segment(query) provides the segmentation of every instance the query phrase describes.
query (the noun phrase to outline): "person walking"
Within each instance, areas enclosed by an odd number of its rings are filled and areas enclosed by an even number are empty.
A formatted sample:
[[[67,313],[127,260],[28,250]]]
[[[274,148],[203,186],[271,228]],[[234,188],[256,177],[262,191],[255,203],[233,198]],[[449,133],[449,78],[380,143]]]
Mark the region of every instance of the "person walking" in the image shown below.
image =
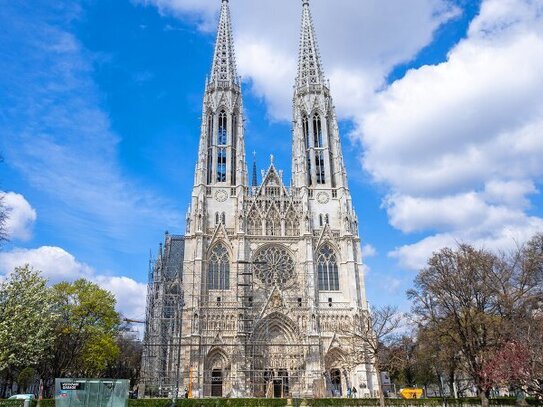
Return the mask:
[[[353,386],[352,391],[353,398],[357,398],[357,390],[355,386]]]

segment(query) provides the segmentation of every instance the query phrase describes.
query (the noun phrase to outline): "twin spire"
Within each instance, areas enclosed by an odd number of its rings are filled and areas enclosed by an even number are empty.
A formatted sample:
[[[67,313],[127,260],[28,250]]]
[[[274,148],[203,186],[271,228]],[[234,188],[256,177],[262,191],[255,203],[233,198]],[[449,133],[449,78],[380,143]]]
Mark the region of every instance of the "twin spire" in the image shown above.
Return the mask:
[[[324,76],[313,23],[309,5],[309,0],[302,0],[303,9],[301,33],[299,52],[298,71],[296,82],[298,88],[310,85],[315,85],[324,84]],[[232,83],[239,84],[239,78],[237,74],[234,45],[230,12],[228,0],[222,0],[221,10],[211,76],[211,81],[221,84]]]

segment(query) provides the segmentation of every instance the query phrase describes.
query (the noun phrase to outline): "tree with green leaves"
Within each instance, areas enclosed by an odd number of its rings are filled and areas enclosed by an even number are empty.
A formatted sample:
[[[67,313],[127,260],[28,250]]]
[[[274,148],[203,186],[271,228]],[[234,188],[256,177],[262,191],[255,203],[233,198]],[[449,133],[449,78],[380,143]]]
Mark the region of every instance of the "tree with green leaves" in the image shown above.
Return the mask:
[[[114,295],[95,284],[83,279],[71,283],[63,282],[52,287],[56,305],[56,311],[59,315],[55,329],[55,343],[52,361],[42,366],[42,376],[46,377],[46,383],[47,391],[52,385],[55,377],[102,377],[110,364],[114,362],[119,353],[119,347],[117,343],[117,335],[120,322],[120,317],[115,309],[116,301]]]
[[[32,269],[27,265],[15,269],[0,286],[0,371],[5,371],[9,382],[13,380],[16,372],[48,361],[54,344],[54,328],[58,316],[54,308],[54,301],[52,292],[47,286],[47,280],[40,276],[40,272]]]

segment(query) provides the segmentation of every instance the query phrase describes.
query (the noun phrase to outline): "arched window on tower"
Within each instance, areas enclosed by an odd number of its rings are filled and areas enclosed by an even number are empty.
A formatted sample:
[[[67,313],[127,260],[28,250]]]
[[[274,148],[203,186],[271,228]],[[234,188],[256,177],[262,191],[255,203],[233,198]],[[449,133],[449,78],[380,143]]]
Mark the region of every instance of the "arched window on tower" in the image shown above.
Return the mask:
[[[320,291],[339,291],[339,279],[337,259],[333,249],[328,244],[324,244],[319,250],[317,254],[317,263],[318,283]]]
[[[217,144],[220,146],[227,145],[227,116],[225,110],[222,110],[219,115],[218,137],[217,140],[218,140]]]
[[[325,171],[324,154],[322,150],[318,150],[315,154],[315,161],[316,169],[317,183],[320,184],[325,184],[326,180]]]
[[[222,212],[221,217],[221,221],[223,225],[226,225],[226,216],[225,212]]]
[[[237,151],[238,119],[238,112],[234,112],[232,119],[232,135],[231,166],[231,184],[236,186],[237,179],[236,175],[237,169]]]
[[[212,113],[208,113],[207,130],[207,147],[208,151],[207,158],[207,183],[210,184],[213,182],[213,130],[214,122]]]
[[[323,148],[323,142],[322,125],[320,116],[318,113],[314,115],[313,120],[313,126],[314,146],[316,148]]]
[[[222,147],[221,146],[218,150],[217,157],[217,182],[226,182],[226,171],[227,153],[226,148]]]
[[[308,115],[304,115],[302,119],[302,123],[304,140],[306,150],[307,170],[307,181],[309,186],[313,185],[312,184],[312,171],[311,162],[310,147],[309,124],[309,120],[307,116]]]
[[[207,285],[209,290],[225,290],[229,289],[230,267],[228,252],[224,245],[218,244],[212,249],[208,264],[208,283]]]

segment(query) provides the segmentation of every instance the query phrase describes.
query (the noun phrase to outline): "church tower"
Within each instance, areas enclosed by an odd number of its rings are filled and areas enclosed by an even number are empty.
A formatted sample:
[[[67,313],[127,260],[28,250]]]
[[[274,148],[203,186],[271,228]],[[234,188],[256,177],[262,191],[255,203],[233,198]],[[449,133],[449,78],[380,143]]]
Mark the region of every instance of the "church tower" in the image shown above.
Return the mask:
[[[167,236],[152,274],[148,296],[148,318],[146,328],[146,349],[160,349],[155,352],[145,351],[143,365],[148,366],[142,375],[147,388],[158,389],[160,396],[186,387],[192,397],[309,397],[346,396],[348,387],[357,387],[359,396],[375,396],[376,377],[371,363],[354,358],[353,326],[367,311],[358,223],[348,186],[338,126],[329,84],[324,75],[308,0],[302,0],[302,18],[298,70],[294,86],[293,110],[291,187],[284,183],[284,172],[277,168],[272,157],[259,182],[255,162],[249,186],[245,148],[241,82],[237,74],[232,27],[228,0],[222,0],[215,50],[210,74],[205,86],[199,147],[190,207],[187,215],[185,236]]]

